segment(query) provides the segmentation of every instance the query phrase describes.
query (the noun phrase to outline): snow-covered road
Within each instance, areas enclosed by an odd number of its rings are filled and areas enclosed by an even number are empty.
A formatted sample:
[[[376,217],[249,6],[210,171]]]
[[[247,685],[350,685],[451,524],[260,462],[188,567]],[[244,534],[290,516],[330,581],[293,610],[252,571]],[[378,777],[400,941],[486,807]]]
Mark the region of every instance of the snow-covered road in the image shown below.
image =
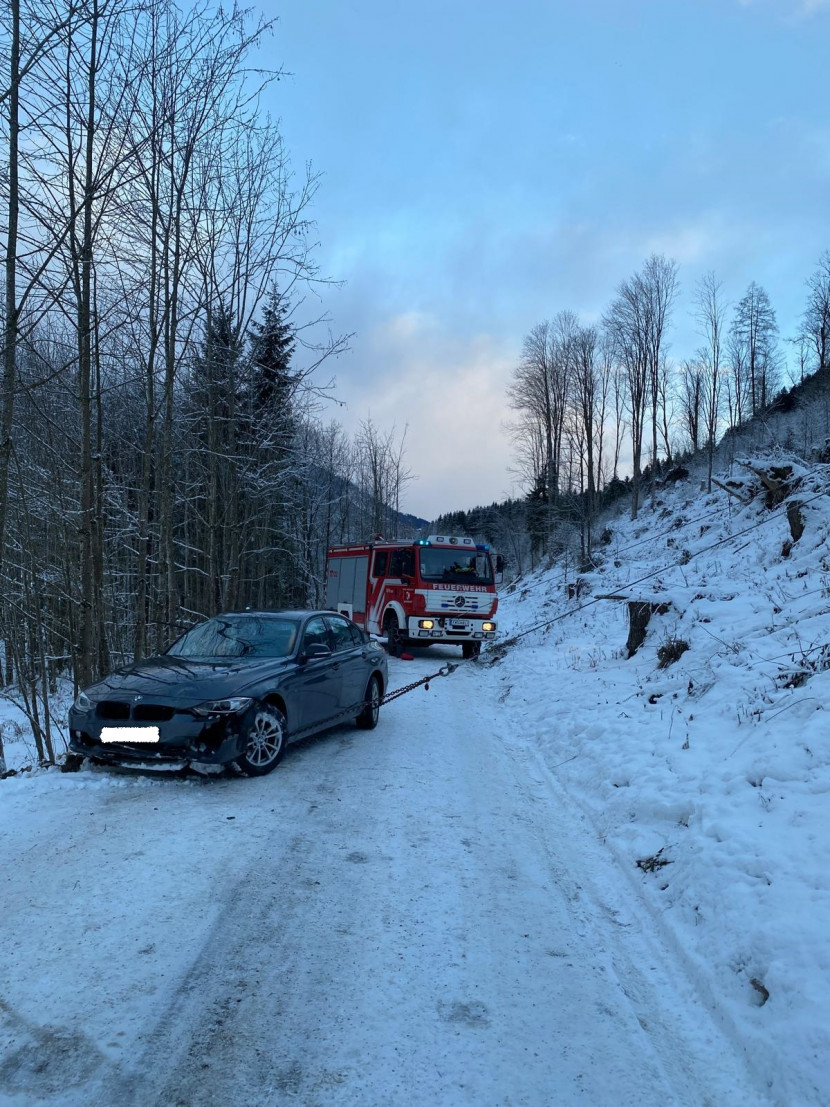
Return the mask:
[[[2,1105],[286,1104],[735,1105],[764,1103],[764,1093],[687,978],[627,879],[496,700],[479,666],[469,666],[384,708],[375,733],[345,727],[291,748],[279,770],[265,779],[163,780],[100,772],[9,780],[2,785],[3,866],[0,875],[0,1097]],[[393,688],[433,670],[453,652],[436,649],[411,662],[391,663]]]

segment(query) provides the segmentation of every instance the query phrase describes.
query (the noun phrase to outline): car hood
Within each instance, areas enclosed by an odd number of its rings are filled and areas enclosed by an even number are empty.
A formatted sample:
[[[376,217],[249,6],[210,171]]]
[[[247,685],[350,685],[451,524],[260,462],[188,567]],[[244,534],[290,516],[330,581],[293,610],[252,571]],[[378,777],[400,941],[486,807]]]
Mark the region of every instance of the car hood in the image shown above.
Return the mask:
[[[166,655],[145,659],[115,672],[85,690],[86,694],[95,701],[110,698],[130,698],[139,695],[148,701],[172,705],[191,706],[206,701],[243,693],[262,679],[281,673],[292,659],[220,659],[200,661]]]

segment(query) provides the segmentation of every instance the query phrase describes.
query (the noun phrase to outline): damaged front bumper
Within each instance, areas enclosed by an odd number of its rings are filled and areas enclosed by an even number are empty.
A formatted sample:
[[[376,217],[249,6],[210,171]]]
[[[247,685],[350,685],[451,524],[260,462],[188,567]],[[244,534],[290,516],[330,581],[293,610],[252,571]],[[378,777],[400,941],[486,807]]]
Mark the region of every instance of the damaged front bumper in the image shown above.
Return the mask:
[[[173,719],[159,724],[159,743],[102,742],[101,735],[103,727],[112,725],[99,719],[92,713],[83,713],[72,710],[69,719],[69,749],[72,754],[89,758],[101,763],[131,765],[138,767],[180,768],[190,764],[221,767],[234,761],[244,752],[238,717],[200,720],[184,713],[178,714]]]

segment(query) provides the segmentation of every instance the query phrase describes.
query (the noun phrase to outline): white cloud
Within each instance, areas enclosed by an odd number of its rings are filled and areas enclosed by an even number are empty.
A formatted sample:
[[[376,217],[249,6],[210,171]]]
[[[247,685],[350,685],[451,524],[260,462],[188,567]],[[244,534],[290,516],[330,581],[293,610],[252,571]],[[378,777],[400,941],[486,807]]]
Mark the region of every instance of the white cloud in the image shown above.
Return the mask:
[[[740,257],[745,250],[747,242],[756,240],[760,229],[749,220],[717,209],[709,209],[687,218],[679,218],[640,239],[632,256],[641,254],[643,258],[652,253],[663,254],[695,272],[720,267],[727,258]]]
[[[511,482],[511,446],[502,425],[507,415],[505,393],[513,358],[487,333],[464,342],[443,330],[431,316],[415,312],[405,312],[387,318],[355,342],[352,356],[355,366],[362,364],[365,372],[353,371],[339,383],[338,394],[349,406],[340,417],[350,431],[368,414],[385,429],[395,424],[399,433],[407,426],[407,463],[417,478],[408,488],[403,508],[431,519],[444,511],[467,508],[509,494]]]

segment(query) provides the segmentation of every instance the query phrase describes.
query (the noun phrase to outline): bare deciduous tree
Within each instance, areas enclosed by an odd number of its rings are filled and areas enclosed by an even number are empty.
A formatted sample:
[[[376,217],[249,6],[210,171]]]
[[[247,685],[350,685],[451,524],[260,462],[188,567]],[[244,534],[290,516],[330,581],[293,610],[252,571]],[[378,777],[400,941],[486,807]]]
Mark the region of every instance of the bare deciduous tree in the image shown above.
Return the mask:
[[[658,428],[661,422],[667,425],[668,417],[665,410],[660,414],[661,398],[668,400],[668,389],[661,387],[665,366],[666,340],[666,330],[677,291],[677,263],[660,255],[652,255],[646,261],[641,274],[642,288],[647,304],[647,349],[651,407],[652,437],[652,495],[654,490],[657,470],[658,450]]]
[[[574,416],[573,421],[579,456],[584,459],[585,484],[584,491],[585,501],[583,554],[590,553],[592,545],[592,531],[599,478],[598,469],[601,458],[602,422],[601,416],[604,403],[603,383],[607,378],[601,375],[598,360],[599,335],[595,327],[580,327],[572,337],[572,368],[570,374],[571,398]],[[597,459],[598,448],[601,455]]]
[[[679,396],[683,423],[692,451],[696,452],[701,444],[701,428],[704,394],[704,372],[699,362],[687,360],[682,363],[679,381]]]
[[[801,324],[801,333],[810,345],[814,355],[814,369],[821,370],[830,367],[830,251],[825,251],[820,257],[818,267],[808,281],[808,297]]]
[[[699,359],[703,377],[703,414],[708,463],[707,474],[708,490],[711,493],[713,460],[717,434],[721,397],[722,349],[724,333],[726,306],[722,293],[722,285],[711,270],[701,280],[696,288],[695,299],[696,316],[704,342]]]
[[[632,441],[632,491],[631,516],[636,519],[639,508],[643,435],[650,389],[651,339],[651,307],[649,291],[640,273],[622,282],[605,318],[605,326],[616,356],[625,371],[626,394]]]
[[[569,386],[569,360],[572,356],[571,342],[578,326],[576,318],[571,312],[560,312],[554,319],[535,326],[524,340],[521,359],[515,370],[508,394],[511,405],[519,414],[519,421],[514,431],[523,441],[520,451],[532,486],[537,488],[547,507],[547,533],[552,529],[552,515],[560,489],[562,447]]]

